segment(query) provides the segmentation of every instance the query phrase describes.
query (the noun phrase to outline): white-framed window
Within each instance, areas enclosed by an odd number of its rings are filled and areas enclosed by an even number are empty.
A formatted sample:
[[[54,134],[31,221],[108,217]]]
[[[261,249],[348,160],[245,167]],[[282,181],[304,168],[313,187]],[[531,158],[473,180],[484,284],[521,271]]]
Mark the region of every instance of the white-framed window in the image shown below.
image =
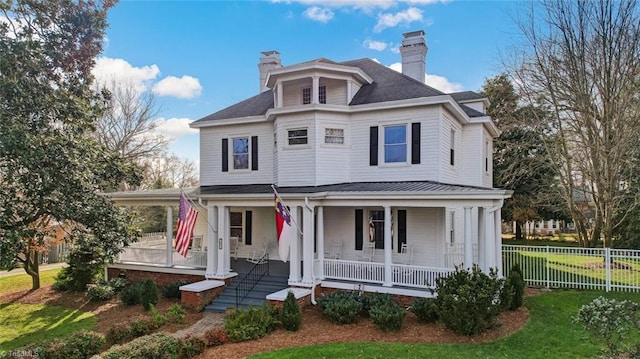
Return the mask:
[[[452,128],[450,134],[450,165],[453,166],[455,165],[455,137],[456,133],[455,129]]]
[[[302,88],[302,103],[305,104],[310,104],[311,102],[311,87],[304,87],[306,88]]]
[[[384,137],[384,163],[407,163],[407,127],[405,123],[401,125],[389,125],[384,127],[383,135]]]
[[[325,128],[325,135],[324,140],[325,144],[344,144],[344,129],[340,128]]]
[[[455,241],[455,212],[450,210],[449,215],[449,245],[452,247]]]
[[[249,158],[250,154],[249,147],[249,138],[247,137],[232,138],[232,147],[233,165],[233,169],[236,170],[249,169]]]
[[[319,85],[319,103],[322,104],[326,104],[327,102],[326,91],[326,87],[325,85],[321,85],[320,87]]]
[[[488,173],[489,171],[489,155],[490,157],[489,148],[489,141],[485,141],[485,173]]]
[[[288,145],[292,146],[297,145],[304,145],[308,144],[308,131],[305,127],[305,129],[290,129],[287,131]]]
[[[229,219],[230,237],[233,238],[239,238],[239,239],[243,238],[244,233],[244,229],[243,212],[229,212]]]

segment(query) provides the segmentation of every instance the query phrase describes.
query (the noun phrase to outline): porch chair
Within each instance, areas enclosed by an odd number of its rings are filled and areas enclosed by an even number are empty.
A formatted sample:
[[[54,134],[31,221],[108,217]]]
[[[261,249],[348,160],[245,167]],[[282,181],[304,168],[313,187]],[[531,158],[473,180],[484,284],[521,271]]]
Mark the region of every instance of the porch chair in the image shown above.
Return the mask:
[[[257,264],[261,264],[266,263],[266,261],[265,257],[267,253],[268,249],[268,242],[265,240],[260,247],[251,251],[248,258],[246,260],[251,263]]]
[[[375,242],[368,242],[363,248],[362,253],[358,256],[358,260],[360,261],[364,261],[373,262],[375,258],[375,254],[376,250],[375,246]]]
[[[405,243],[404,242],[401,246],[400,259],[401,264],[407,265],[411,265],[413,260],[414,251],[414,247],[413,246],[409,246]]]
[[[239,239],[238,237],[230,237],[230,255],[236,260],[238,259]]]
[[[193,235],[192,238],[191,246],[191,250],[198,251],[202,251],[203,249],[203,235]]]

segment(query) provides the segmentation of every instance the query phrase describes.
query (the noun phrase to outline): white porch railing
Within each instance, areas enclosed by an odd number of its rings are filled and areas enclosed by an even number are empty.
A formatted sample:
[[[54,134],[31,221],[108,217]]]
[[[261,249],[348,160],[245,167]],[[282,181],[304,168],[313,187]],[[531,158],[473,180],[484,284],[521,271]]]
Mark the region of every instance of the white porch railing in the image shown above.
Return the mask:
[[[165,249],[145,248],[138,248],[128,247],[118,256],[118,262],[123,263],[127,262],[132,263],[138,263],[160,265],[167,265],[167,252]],[[184,257],[173,250],[173,265],[198,268],[206,268],[206,251],[189,251],[187,257]]]
[[[441,277],[446,277],[455,270],[450,269],[427,267],[412,265],[392,264],[393,282],[392,280],[393,285],[422,288],[426,287],[435,288],[436,282],[436,278]]]
[[[503,245],[502,249],[504,274],[506,275],[514,264],[519,264],[525,280],[529,285],[558,288],[571,288],[640,292],[640,251],[620,249],[537,246]]]
[[[323,271],[322,274],[326,279],[330,279],[381,284],[385,283],[384,268],[384,263],[374,262],[342,260],[330,259],[324,259]],[[436,278],[449,275],[453,271],[452,269],[427,267],[413,265],[391,264],[392,276],[391,283],[398,286],[415,287],[419,288],[434,287]]]

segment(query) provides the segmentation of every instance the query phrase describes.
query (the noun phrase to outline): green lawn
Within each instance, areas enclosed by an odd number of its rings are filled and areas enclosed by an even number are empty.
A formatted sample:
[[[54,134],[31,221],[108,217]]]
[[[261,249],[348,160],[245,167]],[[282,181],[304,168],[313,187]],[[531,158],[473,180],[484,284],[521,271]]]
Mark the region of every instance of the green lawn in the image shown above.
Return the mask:
[[[71,332],[83,329],[92,331],[96,325],[96,320],[93,314],[77,310],[39,304],[24,304],[16,303],[10,304],[0,303],[0,352],[15,349],[31,343],[57,337],[63,337]]]
[[[0,295],[8,294],[9,293],[24,290],[31,289],[32,285],[31,277],[24,272],[24,269],[18,268],[12,270],[23,274],[4,277],[0,278]],[[61,268],[40,271],[40,278],[41,286],[53,284],[55,277]]]
[[[597,356],[603,347],[589,338],[580,327],[572,322],[580,307],[601,295],[612,298],[637,300],[637,294],[623,293],[608,293],[593,291],[556,291],[526,298],[526,305],[530,311],[530,319],[524,328],[510,336],[491,343],[479,344],[409,344],[387,343],[340,343],[317,345],[307,347],[285,349],[250,357],[259,359],[276,358],[394,358],[533,358],[588,358]]]

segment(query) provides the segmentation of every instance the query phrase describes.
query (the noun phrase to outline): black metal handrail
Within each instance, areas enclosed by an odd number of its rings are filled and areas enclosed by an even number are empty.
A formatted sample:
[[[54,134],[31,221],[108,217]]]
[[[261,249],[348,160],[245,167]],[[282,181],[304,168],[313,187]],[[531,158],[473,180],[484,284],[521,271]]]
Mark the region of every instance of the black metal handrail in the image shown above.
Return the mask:
[[[267,253],[255,263],[253,267],[249,271],[243,279],[239,281],[235,289],[236,295],[236,308],[238,308],[240,302],[246,298],[251,291],[257,284],[265,275],[269,274],[269,258]]]

